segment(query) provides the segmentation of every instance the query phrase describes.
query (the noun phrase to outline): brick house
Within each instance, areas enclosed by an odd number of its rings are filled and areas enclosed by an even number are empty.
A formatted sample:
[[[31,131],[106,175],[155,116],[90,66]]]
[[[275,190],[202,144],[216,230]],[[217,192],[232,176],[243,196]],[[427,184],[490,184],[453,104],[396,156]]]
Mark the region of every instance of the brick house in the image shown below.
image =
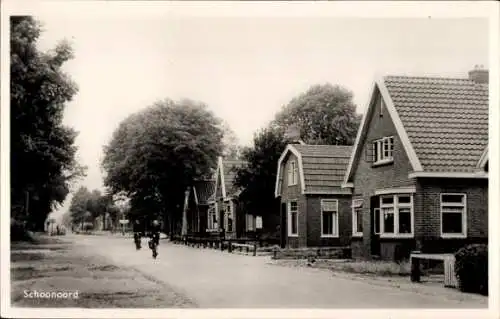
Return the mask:
[[[406,258],[413,249],[429,253],[452,252],[468,243],[487,242],[488,230],[488,70],[475,69],[469,72],[469,78],[434,78],[399,76],[389,76],[377,79],[374,84],[370,100],[360,126],[344,180],[343,188],[352,190],[352,204],[353,236],[351,245],[353,257],[392,259]]]
[[[215,180],[202,180],[194,182],[194,183],[190,190],[187,214],[187,229],[188,233],[195,233],[202,234],[206,232],[207,226],[207,217],[209,206],[209,201],[210,197],[214,194],[215,186]]]
[[[353,146],[319,145],[307,145],[300,143],[298,144],[289,144],[281,155],[278,164],[275,191],[275,196],[280,197],[281,205],[281,235],[283,248],[340,246],[349,245],[351,237],[351,190],[341,187],[351,152]]]
[[[238,198],[242,190],[235,187],[233,183],[236,175],[235,169],[244,165],[246,163],[240,160],[224,159],[219,156],[215,180],[215,189],[214,193],[209,200],[209,204],[207,220],[207,227],[208,231],[223,231],[226,239],[237,238],[241,236],[245,226],[245,216],[242,211]]]

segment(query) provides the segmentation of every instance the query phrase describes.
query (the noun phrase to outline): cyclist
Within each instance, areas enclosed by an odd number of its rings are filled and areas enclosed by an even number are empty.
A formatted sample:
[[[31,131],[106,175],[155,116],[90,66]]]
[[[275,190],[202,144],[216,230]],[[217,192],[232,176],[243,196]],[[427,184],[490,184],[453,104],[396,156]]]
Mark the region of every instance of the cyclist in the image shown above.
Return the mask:
[[[151,250],[152,250],[152,255],[155,259],[158,255],[157,247],[159,246],[160,232],[160,224],[158,220],[154,220],[151,228],[150,235],[151,239],[148,243]]]

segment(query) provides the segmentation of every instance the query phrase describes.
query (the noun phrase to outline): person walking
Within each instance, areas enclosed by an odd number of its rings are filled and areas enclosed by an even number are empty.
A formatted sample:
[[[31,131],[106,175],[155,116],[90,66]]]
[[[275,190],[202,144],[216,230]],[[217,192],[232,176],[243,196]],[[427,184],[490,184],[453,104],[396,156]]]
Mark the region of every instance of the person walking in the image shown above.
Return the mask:
[[[142,229],[141,225],[142,226],[139,220],[135,220],[133,227],[134,241],[136,248],[136,250],[140,250],[141,248],[141,243]]]

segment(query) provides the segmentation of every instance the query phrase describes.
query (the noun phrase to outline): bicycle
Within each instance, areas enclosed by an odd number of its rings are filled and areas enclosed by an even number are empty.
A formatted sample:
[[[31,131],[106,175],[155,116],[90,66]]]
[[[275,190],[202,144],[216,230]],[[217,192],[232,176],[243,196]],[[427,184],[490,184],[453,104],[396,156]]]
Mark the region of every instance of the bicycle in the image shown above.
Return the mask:
[[[157,248],[159,245],[159,234],[155,233],[154,232],[151,236],[150,240],[148,241],[148,245],[149,247],[152,251],[152,256],[155,260],[156,259],[158,255],[158,251]]]

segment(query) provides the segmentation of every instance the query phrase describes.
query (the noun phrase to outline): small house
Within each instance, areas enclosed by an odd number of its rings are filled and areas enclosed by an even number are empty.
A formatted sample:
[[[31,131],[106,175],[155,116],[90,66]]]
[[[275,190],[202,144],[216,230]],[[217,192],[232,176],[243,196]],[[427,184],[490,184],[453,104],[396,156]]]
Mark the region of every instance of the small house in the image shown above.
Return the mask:
[[[308,247],[348,246],[351,238],[351,190],[341,187],[351,152],[353,146],[323,145],[306,145],[302,143],[288,145],[282,154],[278,163],[275,196],[280,197],[281,205],[281,228],[282,246],[291,248]]]
[[[223,232],[226,239],[237,238],[241,236],[241,230],[244,229],[245,222],[245,216],[242,211],[238,198],[242,190],[238,188],[233,183],[236,176],[236,169],[243,166],[245,162],[240,160],[226,159],[219,157],[215,180],[215,189],[213,194],[209,200],[209,204],[207,222],[207,231]]]
[[[209,204],[210,197],[214,194],[215,186],[215,180],[200,180],[194,182],[192,187],[190,189],[187,213],[187,232],[193,234],[201,234],[206,233]]]
[[[402,259],[408,257],[412,249],[428,253],[451,253],[466,244],[488,242],[488,70],[476,69],[469,72],[469,77],[459,78],[433,77],[387,76],[377,79],[359,129],[344,180],[344,189],[352,190],[352,253],[354,257],[390,259]]]

